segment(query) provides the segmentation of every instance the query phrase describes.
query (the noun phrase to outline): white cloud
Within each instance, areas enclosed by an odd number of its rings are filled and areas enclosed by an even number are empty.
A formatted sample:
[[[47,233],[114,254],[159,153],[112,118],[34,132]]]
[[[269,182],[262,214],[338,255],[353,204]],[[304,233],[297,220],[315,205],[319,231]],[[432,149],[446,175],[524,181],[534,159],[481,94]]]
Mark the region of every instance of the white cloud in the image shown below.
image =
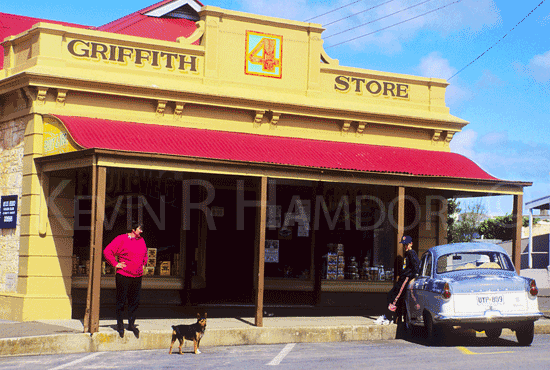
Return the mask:
[[[465,129],[454,136],[450,144],[451,151],[463,155],[477,163],[485,170],[498,178],[517,181],[530,181],[547,182],[550,178],[550,145],[534,143],[527,143],[509,139],[508,131],[494,131],[479,137],[478,133],[470,129]]]
[[[456,153],[461,154],[471,159],[476,155],[474,148],[478,135],[474,130],[466,129],[454,135],[451,141],[450,145],[451,151]]]
[[[501,132],[491,132],[481,137],[480,142],[487,146],[500,146],[505,145],[508,141],[508,133],[505,131]]]
[[[441,78],[446,79],[453,75],[457,71],[455,68],[451,67],[448,60],[443,58],[438,52],[433,52],[428,55],[422,58],[418,67],[419,70],[422,76],[429,77]]]
[[[529,62],[527,67],[527,71],[536,81],[544,83],[550,81],[550,51],[548,51],[543,54],[539,55],[535,55]]]
[[[468,33],[476,33],[487,27],[491,27],[500,22],[500,16],[493,0],[465,0],[442,9],[423,15],[446,4],[428,2],[419,6],[413,7],[420,2],[414,0],[395,0],[382,6],[373,8],[376,4],[368,3],[357,3],[321,17],[315,18],[312,22],[326,24],[345,18],[344,20],[329,25],[324,33],[325,37],[356,27],[358,27],[328,39],[327,45],[334,45],[375,31],[383,30],[350,42],[351,47],[355,49],[369,45],[378,47],[380,52],[390,55],[400,51],[403,44],[415,38],[420,30],[436,31],[445,36],[450,33],[462,30]],[[258,0],[238,0],[243,11],[253,13],[301,21],[317,16],[351,3],[350,0],[341,0],[333,2],[320,2],[301,0],[280,0],[276,1]],[[404,11],[400,11],[410,7],[414,8]],[[393,28],[389,26],[399,24]]]
[[[466,129],[454,135],[450,145],[451,151],[463,155],[477,163],[485,171],[498,178],[506,180],[532,182],[533,185],[524,189],[524,201],[536,199],[550,194],[550,145],[543,145],[535,143],[525,143],[509,139],[508,131],[490,132],[480,137],[476,130]],[[511,213],[511,196],[488,198],[488,206],[490,214],[502,215],[506,213]]]
[[[449,61],[441,56],[439,52],[433,52],[422,58],[417,68],[421,76],[447,79],[452,76],[457,72],[457,69],[451,66]],[[452,108],[457,106],[462,102],[470,99],[473,95],[469,90],[460,86],[458,78],[457,76],[446,89],[446,104]]]
[[[451,109],[455,108],[463,102],[468,101],[475,95],[469,90],[460,86],[460,85],[451,83],[446,90],[446,103]]]
[[[530,61],[530,65],[537,67],[546,68],[550,68],[550,51],[547,51],[547,52],[541,55],[537,55]]]
[[[492,89],[500,87],[503,87],[507,84],[503,80],[494,74],[489,70],[485,69],[486,70],[483,70],[481,78],[476,82],[476,88],[479,89]]]
[[[261,0],[240,0],[241,6],[243,11],[250,13],[294,20],[304,21],[307,19],[323,13],[327,11],[325,6],[308,6],[307,1],[305,0],[279,0],[275,1]],[[313,20],[312,22],[317,22],[317,20]]]

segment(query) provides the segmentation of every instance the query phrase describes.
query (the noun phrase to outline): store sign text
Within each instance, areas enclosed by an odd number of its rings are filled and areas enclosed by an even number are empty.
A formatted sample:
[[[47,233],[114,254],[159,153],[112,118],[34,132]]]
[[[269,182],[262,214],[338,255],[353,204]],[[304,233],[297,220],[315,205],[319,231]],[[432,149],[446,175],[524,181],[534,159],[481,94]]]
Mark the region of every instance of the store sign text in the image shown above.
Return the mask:
[[[352,90],[358,94],[368,93],[374,96],[378,96],[381,95],[389,97],[407,99],[409,98],[409,85],[384,81],[370,80],[363,78],[351,77],[340,75],[335,78],[334,90],[341,92],[346,93]]]
[[[181,71],[192,72],[198,72],[198,57],[175,53],[171,53],[145,49],[128,47],[123,46],[94,42],[90,42],[76,39],[70,41],[67,46],[69,53],[76,57],[84,58],[97,59],[125,64],[129,61],[134,63],[137,67],[147,64],[157,68],[163,67],[169,69],[177,69]]]

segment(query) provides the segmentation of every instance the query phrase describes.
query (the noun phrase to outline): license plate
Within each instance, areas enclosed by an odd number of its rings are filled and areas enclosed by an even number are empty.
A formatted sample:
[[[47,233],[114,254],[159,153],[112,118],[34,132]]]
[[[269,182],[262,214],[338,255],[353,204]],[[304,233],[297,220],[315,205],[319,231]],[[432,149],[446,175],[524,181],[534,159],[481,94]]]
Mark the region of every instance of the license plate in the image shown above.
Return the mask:
[[[484,295],[482,296],[477,296],[477,304],[485,306],[500,305],[504,303],[503,300],[503,296],[501,295]]]

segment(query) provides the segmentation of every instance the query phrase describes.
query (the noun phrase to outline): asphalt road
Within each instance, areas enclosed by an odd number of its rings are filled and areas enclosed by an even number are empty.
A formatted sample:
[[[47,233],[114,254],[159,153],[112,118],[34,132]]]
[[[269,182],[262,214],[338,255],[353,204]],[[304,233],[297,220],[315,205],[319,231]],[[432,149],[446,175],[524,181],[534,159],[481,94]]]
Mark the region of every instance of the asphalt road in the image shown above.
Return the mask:
[[[287,369],[363,369],[367,368],[380,369],[456,369],[475,368],[504,370],[509,369],[527,368],[538,369],[548,368],[550,361],[550,335],[536,335],[532,345],[528,347],[520,347],[513,336],[505,336],[495,341],[482,337],[459,337],[446,344],[429,346],[421,340],[399,340],[355,342],[307,343],[271,345],[260,345],[207,347],[202,349],[202,354],[196,355],[192,353],[192,344],[188,341],[183,355],[176,354],[168,355],[168,350],[101,352],[64,355],[49,355],[0,358],[0,369],[48,369],[52,370],[67,369],[154,369],[190,368],[194,370],[205,369],[253,369],[277,367]]]

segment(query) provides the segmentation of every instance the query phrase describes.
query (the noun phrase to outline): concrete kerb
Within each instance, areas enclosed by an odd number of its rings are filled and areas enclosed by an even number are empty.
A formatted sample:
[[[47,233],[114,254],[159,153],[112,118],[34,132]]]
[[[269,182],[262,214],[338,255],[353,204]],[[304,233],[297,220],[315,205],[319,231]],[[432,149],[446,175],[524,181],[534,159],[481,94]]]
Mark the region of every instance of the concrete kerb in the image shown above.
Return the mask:
[[[53,354],[62,354],[88,352],[92,352],[91,339],[89,334],[80,333],[78,334],[57,334],[38,336],[11,338],[6,338],[0,339],[0,356],[17,356],[30,355]]]
[[[383,340],[396,339],[397,326],[395,324],[383,326],[373,325],[307,326],[285,327],[281,326],[229,328],[220,327],[216,328],[209,328],[201,343],[201,347],[207,347],[254,344],[312,343],[331,342]],[[141,350],[162,349],[168,351],[171,338],[171,329],[150,329],[141,331],[139,339],[130,332],[126,330],[124,338],[120,338],[115,330],[104,330],[92,335],[83,333],[42,335],[38,336],[0,339],[0,356],[11,356],[76,353],[127,350]],[[550,334],[550,320],[541,319],[535,325],[535,334]],[[192,352],[191,342],[185,342],[184,352]],[[506,329],[502,335],[509,335],[514,333]]]
[[[40,336],[0,339],[0,356],[12,356],[109,351],[164,349],[168,351],[171,339],[171,330],[142,330],[138,339],[130,332],[126,331],[124,338],[120,338],[116,331],[101,331],[92,335],[84,333],[44,335]],[[391,339],[395,339],[397,325],[382,326],[372,325],[360,326],[329,326],[277,327],[215,328],[209,329],[201,342],[201,347],[258,344],[306,343],[325,342],[360,341]],[[187,352],[192,348],[191,342],[185,342]]]

